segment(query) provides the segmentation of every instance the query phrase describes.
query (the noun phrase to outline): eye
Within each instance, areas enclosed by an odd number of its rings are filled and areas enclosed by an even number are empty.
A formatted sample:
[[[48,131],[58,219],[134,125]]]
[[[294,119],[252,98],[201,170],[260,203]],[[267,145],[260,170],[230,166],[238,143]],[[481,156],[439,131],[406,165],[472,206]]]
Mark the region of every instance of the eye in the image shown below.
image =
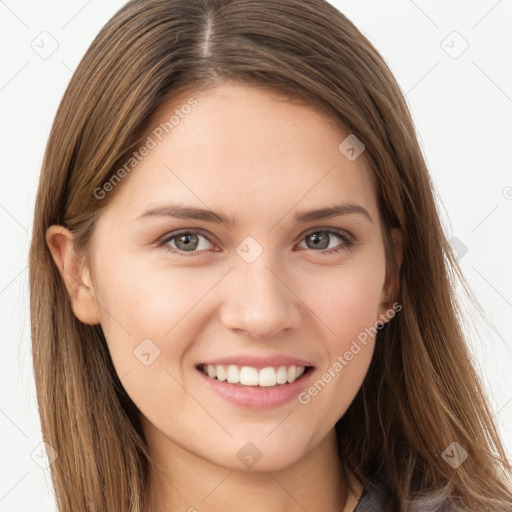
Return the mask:
[[[349,249],[353,246],[354,241],[351,235],[343,231],[330,229],[318,230],[310,232],[304,236],[307,248],[316,249],[320,249],[322,253],[326,254],[335,253]],[[343,242],[333,246],[329,243],[334,236]]]
[[[194,252],[204,252],[208,250],[208,244],[211,244],[208,238],[204,235],[196,231],[188,231],[184,230],[179,232],[174,232],[166,236],[157,243],[157,247],[162,247],[174,253],[192,253],[189,255],[194,255]],[[202,242],[203,239],[207,242]]]
[[[207,244],[213,245],[209,238],[197,231],[189,230],[181,230],[181,231],[169,233],[163,238],[156,245],[174,253],[180,254],[184,256],[194,256],[198,253],[205,252],[212,249]],[[352,236],[345,232],[340,230],[327,229],[321,230],[318,229],[307,234],[302,239],[306,241],[306,247],[325,254],[336,253],[341,251],[350,249],[354,243]],[[334,237],[342,241],[333,247],[330,243]]]

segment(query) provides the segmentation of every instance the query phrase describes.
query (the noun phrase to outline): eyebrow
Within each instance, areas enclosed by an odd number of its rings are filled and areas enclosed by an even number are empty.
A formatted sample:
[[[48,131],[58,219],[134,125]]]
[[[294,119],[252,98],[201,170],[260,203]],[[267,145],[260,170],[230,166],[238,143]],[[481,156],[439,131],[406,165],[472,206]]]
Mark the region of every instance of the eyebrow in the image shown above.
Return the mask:
[[[222,223],[228,226],[234,225],[234,221],[223,214],[206,209],[187,207],[175,204],[167,204],[169,205],[156,206],[147,210],[134,220],[141,220],[152,217],[171,217],[179,219],[192,219],[215,223],[219,224]],[[373,219],[367,210],[360,205],[347,203],[300,212],[295,215],[295,221],[299,223],[305,223],[310,221],[337,217],[354,214],[362,215],[368,220],[373,223]]]

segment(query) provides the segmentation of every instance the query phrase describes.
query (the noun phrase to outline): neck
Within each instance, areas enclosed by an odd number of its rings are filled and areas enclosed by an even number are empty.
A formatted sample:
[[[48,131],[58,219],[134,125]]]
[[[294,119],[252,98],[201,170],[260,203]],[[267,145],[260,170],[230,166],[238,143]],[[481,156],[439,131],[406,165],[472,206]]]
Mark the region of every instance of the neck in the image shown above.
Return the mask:
[[[336,435],[333,428],[316,448],[288,467],[273,471],[240,471],[218,466],[182,448],[151,426],[146,425],[148,444],[155,463],[150,472],[146,512],[172,512],[176,511],[197,512],[233,512],[241,510],[249,512],[303,512],[307,510],[321,510],[325,512],[350,512],[356,504],[355,498],[348,490],[348,482],[338,456]],[[351,478],[351,485],[358,484]]]

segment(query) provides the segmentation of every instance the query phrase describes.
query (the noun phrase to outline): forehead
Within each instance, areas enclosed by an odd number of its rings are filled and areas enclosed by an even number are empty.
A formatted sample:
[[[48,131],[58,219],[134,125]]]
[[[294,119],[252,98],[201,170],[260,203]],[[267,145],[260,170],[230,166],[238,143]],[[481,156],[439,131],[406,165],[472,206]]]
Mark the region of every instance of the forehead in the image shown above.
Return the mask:
[[[293,208],[304,209],[348,202],[362,203],[375,219],[378,215],[374,182],[362,156],[351,162],[339,147],[350,134],[340,123],[336,123],[315,107],[291,99],[278,92],[263,88],[231,83],[226,83],[207,90],[182,92],[171,97],[160,106],[149,121],[141,146],[147,148],[127,177],[123,181],[112,203],[114,209],[134,218],[150,205],[171,202],[220,211],[232,218],[254,217],[257,212],[260,221],[271,222]]]

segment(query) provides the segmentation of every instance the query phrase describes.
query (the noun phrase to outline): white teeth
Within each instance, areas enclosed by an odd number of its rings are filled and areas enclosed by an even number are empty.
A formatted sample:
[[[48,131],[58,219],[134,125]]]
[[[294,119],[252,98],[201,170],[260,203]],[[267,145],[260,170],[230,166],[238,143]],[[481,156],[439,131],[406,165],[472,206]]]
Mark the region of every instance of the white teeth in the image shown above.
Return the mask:
[[[240,371],[236,365],[229,365],[227,369],[227,382],[230,383],[238,383],[240,379]]]
[[[306,367],[290,365],[292,366],[267,367],[259,370],[253,367],[232,365],[225,366],[223,365],[208,365],[202,367],[202,371],[211,378],[215,378],[220,381],[227,381],[228,383],[235,384],[239,383],[246,386],[252,386],[269,387],[293,382],[303,375]]]
[[[226,373],[225,367],[218,365],[220,366],[215,366],[216,376],[216,378],[220,381],[226,381],[227,376]]]
[[[267,387],[276,385],[277,381],[277,377],[276,372],[273,367],[268,367],[260,370],[259,373],[259,386]]]
[[[255,368],[243,366],[241,369],[239,376],[239,382],[245,385],[256,386],[258,385],[259,381],[258,371]]]
[[[278,369],[276,377],[277,384],[285,384],[287,381],[287,370],[285,366],[280,366]]]

